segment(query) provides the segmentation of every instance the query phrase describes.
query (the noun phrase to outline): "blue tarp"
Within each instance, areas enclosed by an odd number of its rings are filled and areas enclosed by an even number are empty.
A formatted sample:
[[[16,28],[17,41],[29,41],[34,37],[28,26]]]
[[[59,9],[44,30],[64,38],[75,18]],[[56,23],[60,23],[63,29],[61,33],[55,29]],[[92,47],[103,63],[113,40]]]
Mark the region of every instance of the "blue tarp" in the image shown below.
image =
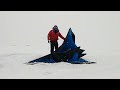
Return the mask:
[[[88,61],[81,58],[85,55],[87,55],[82,53],[86,50],[80,49],[80,47],[77,47],[76,43],[75,45],[75,34],[72,32],[71,27],[68,32],[65,40],[61,46],[55,51],[51,54],[49,54],[45,56],[39,58],[31,61],[29,63],[39,62],[50,63],[54,63],[63,61],[66,62],[74,64],[80,64],[85,62],[89,62]]]

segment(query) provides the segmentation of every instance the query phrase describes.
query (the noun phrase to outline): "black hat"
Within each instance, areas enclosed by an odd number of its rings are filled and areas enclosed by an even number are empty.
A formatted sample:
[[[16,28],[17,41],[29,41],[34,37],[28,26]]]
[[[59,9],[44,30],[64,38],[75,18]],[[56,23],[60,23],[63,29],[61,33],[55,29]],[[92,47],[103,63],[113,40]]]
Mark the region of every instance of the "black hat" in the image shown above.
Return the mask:
[[[54,25],[53,29],[58,29],[58,26],[56,25]]]
[[[55,33],[59,32],[59,30],[57,26],[58,25],[54,25],[53,29],[55,32]]]

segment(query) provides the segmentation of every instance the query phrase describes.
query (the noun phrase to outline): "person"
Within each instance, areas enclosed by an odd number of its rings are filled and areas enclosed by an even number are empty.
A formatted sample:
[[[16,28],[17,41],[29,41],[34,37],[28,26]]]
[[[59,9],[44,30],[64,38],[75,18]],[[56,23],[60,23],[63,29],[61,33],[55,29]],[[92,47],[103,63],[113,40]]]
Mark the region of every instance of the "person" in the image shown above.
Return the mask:
[[[50,47],[51,47],[50,51],[51,53],[54,52],[54,48],[55,50],[58,49],[58,36],[64,40],[65,40],[65,39],[59,31],[58,26],[57,25],[53,25],[55,26],[51,29],[53,30],[50,30],[49,34],[48,32],[48,43],[50,43]]]

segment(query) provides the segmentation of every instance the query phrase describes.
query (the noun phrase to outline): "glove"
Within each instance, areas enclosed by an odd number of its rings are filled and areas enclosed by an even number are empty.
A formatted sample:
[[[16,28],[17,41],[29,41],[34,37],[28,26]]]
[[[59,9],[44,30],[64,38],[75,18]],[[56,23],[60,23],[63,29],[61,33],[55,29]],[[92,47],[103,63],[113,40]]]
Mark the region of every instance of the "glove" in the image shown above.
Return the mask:
[[[50,42],[48,39],[48,44]]]

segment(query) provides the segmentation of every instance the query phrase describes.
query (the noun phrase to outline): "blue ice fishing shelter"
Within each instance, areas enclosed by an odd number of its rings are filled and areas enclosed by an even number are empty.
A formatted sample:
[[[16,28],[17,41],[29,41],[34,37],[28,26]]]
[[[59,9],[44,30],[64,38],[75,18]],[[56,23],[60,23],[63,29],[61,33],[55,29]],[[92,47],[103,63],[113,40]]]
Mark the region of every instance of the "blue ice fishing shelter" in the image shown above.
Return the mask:
[[[81,64],[89,61],[82,59],[83,56],[87,54],[83,53],[85,50],[81,49],[79,48],[81,47],[76,46],[75,41],[75,34],[73,33],[71,28],[70,28],[67,34],[66,38],[61,46],[56,50],[52,53],[47,55],[31,61],[27,63],[36,63],[40,62],[49,63],[53,63],[62,62],[66,62],[74,64]]]

